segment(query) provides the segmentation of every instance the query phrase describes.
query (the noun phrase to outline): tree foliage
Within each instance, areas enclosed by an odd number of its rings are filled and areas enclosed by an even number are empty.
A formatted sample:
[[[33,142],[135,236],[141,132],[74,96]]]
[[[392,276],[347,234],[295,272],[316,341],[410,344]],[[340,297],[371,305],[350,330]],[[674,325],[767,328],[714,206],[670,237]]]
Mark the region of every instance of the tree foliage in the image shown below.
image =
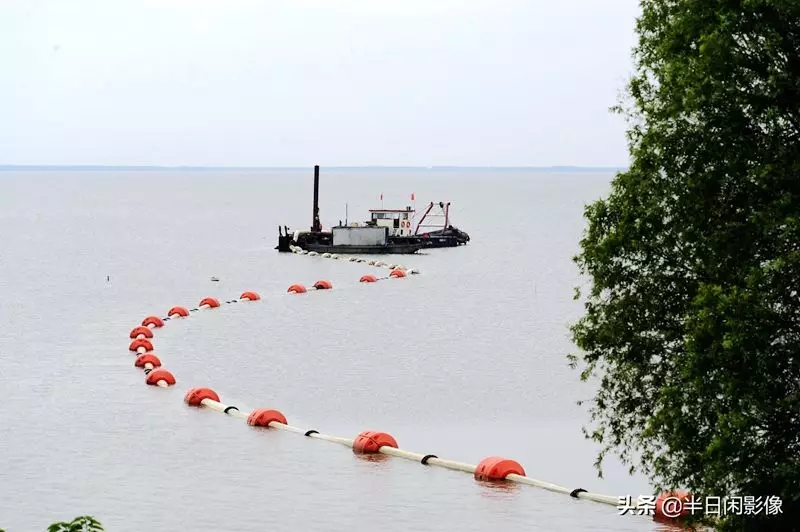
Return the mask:
[[[61,522],[52,524],[48,528],[48,532],[102,532],[104,529],[100,522],[91,516],[81,516],[76,518],[69,522]]]
[[[569,356],[584,380],[599,378],[599,389],[592,402],[586,436],[603,445],[596,464],[601,474],[603,456],[612,451],[634,470],[644,471],[659,489],[682,487],[702,495],[778,495],[783,499],[782,516],[729,516],[719,527],[730,530],[800,530],[800,204],[800,0],[641,0],[641,14],[636,24],[635,73],[627,88],[627,100],[616,109],[629,119],[630,169],[615,176],[609,196],[586,207],[588,225],[575,263],[591,281],[582,318],[572,326],[572,336],[582,354]]]

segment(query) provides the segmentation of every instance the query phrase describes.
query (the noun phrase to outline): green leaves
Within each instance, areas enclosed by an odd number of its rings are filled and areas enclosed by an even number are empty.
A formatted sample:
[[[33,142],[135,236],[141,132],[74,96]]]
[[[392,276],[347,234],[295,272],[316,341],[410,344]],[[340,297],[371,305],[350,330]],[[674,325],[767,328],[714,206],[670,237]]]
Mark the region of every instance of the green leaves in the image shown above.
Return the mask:
[[[570,329],[581,354],[569,356],[570,365],[581,371],[580,378],[600,377],[601,384],[592,403],[586,436],[602,445],[596,466],[601,471],[603,457],[611,452],[664,488],[682,487],[712,495],[782,495],[784,503],[782,516],[733,516],[720,526],[744,530],[791,530],[786,525],[800,519],[800,295],[800,2],[785,0],[641,0],[642,13],[637,22],[636,73],[628,85],[627,102],[617,107],[629,120],[630,169],[615,176],[610,196],[585,208],[588,225],[575,263],[593,283],[584,291],[585,313]]]
[[[61,522],[52,524],[48,528],[48,532],[102,532],[104,529],[100,522],[91,516],[81,516],[76,518],[69,522]]]

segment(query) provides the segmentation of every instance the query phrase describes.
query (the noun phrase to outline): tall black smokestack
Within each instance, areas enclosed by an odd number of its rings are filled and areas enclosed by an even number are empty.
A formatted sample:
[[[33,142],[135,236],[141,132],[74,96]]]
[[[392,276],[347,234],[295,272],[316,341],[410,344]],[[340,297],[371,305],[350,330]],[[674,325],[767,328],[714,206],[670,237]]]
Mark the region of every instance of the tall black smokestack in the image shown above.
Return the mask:
[[[321,232],[321,225],[319,217],[319,166],[315,164],[314,171],[314,179],[313,202],[313,214],[311,232]]]

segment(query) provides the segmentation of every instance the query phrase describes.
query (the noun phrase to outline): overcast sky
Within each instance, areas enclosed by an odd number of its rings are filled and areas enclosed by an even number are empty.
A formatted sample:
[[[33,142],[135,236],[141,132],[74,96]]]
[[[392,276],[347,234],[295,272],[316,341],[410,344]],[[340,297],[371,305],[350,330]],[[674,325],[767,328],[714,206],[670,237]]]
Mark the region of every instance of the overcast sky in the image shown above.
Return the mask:
[[[630,73],[638,0],[130,0],[0,0],[0,164],[122,164],[250,166],[367,165],[609,166],[627,164],[623,119],[608,112]]]

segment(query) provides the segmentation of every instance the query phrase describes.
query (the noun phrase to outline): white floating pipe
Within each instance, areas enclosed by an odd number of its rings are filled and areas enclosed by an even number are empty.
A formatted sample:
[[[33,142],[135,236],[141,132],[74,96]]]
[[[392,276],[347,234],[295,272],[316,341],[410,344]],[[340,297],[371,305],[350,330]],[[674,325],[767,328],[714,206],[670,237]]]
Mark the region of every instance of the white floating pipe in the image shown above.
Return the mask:
[[[211,409],[222,413],[226,413],[225,410],[230,407],[230,405],[226,405],[216,401],[209,399],[203,399],[201,402],[202,405],[207,407]],[[239,409],[235,407],[227,413],[230,415],[242,419],[247,419],[249,415],[237,410]]]
[[[167,388],[169,387],[169,385],[167,381],[163,379],[161,379],[156,382],[156,385],[160,387]]]
[[[137,335],[135,339],[144,339],[148,338],[143,334],[141,333]]]
[[[333,436],[314,432],[309,437],[340,444],[352,448],[354,443],[354,439]],[[308,431],[300,428],[285,424],[275,421],[268,423],[268,427],[287,431],[305,435]],[[201,400],[200,404],[213,410],[224,413],[229,406],[208,398]],[[229,411],[229,415],[243,419],[248,419],[249,415],[242,412],[237,409]]]
[[[207,304],[203,304],[205,305],[201,305],[197,308],[202,309],[206,309],[211,308],[211,306]]]
[[[476,465],[460,462],[442,459],[435,457],[430,457],[426,462],[427,465],[434,465],[448,469],[461,471],[474,474],[477,467]],[[402,458],[414,461],[421,462],[425,455],[391,447],[384,446],[379,449],[379,453]]]
[[[508,480],[545,489],[551,491],[564,494],[571,495],[574,490],[543,481],[515,474],[510,474],[505,477]],[[604,504],[615,506],[619,506],[619,498],[611,496],[587,492],[579,492],[574,495],[575,497],[585,499]]]
[[[506,479],[520,483],[537,487],[554,492],[566,494],[570,494],[573,490],[547,482],[541,481],[525,476],[518,475],[513,473],[506,476]]]
[[[146,370],[150,371],[154,369],[154,365],[152,363],[148,362],[143,365],[143,369]]]
[[[138,354],[142,354],[148,351],[147,350],[144,346],[139,346],[138,348],[137,346],[136,353]]]
[[[275,421],[268,423],[268,427],[280,430],[283,430],[299,434],[304,435],[306,431],[297,427],[295,427]]]
[[[477,469],[477,465],[443,459],[436,457],[387,446],[383,446],[378,449],[378,453],[405,459],[417,462],[421,462],[427,456],[426,465],[442,467],[447,469],[465,472],[474,475]],[[309,434],[306,430],[272,420],[267,426],[273,428],[305,435],[309,437],[343,445],[350,448],[354,446],[354,439],[339,437],[320,433],[315,431]],[[509,474],[504,478],[507,480],[548,490],[572,496],[573,490],[547,482],[515,474]],[[617,506],[620,502],[617,497],[587,492],[577,492],[575,497],[613,506]],[[213,410],[224,413],[230,406],[210,399],[203,399],[200,404]],[[235,407],[227,414],[242,419],[248,419],[249,415],[242,412]],[[162,387],[169,387],[165,380],[159,380],[156,384]],[[152,367],[151,363],[146,363],[145,368]]]
[[[322,440],[340,444],[350,448],[352,448],[354,444],[354,439],[347,438],[334,436],[318,433],[314,433],[309,435],[311,437]]]

